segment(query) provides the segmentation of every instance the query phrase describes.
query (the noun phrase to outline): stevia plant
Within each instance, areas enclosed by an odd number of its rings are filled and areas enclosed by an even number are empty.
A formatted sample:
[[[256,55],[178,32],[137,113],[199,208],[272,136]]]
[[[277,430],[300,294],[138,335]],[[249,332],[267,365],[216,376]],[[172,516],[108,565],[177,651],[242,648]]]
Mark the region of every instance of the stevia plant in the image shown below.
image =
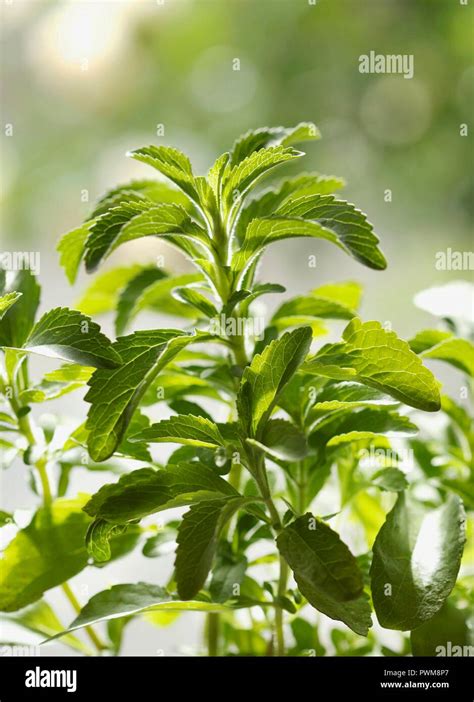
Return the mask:
[[[85,628],[95,649],[118,653],[126,624],[140,614],[159,626],[185,611],[204,611],[208,654],[323,654],[327,649],[314,623],[335,622],[330,638],[337,653],[391,653],[370,631],[373,609],[382,628],[404,632],[417,631],[439,617],[457,580],[465,539],[462,491],[421,471],[404,472],[392,438],[416,434],[415,416],[441,409],[439,385],[422,360],[435,338],[424,333],[409,344],[383,325],[357,317],[362,288],[354,281],[323,285],[280,304],[263,329],[254,301],[261,296],[286,292],[279,283],[259,281],[259,262],[268,245],[287,238],[307,237],[329,241],[361,263],[378,271],[387,266],[371,224],[356,207],[332,194],[345,184],[339,178],[310,173],[284,179],[264,191],[259,183],[275,169],[304,155],[292,145],[320,137],[316,126],[304,122],[293,128],[265,128],[247,133],[213,164],[206,177],[194,175],[189,159],[175,148],[150,145],[129,154],[172,181],[140,180],[112,189],[99,201],[84,225],[64,235],[57,248],[71,284],[82,263],[91,274],[122,244],[144,237],[158,238],[180,250],[192,263],[196,272],[175,276],[156,265],[122,267],[99,274],[78,304],[78,310],[55,308],[36,321],[39,291],[35,278],[23,272],[1,279],[0,344],[3,350],[1,436],[4,468],[20,455],[42,503],[25,528],[19,528],[4,552],[0,584],[0,610],[21,625],[88,653],[90,649],[71,632]],[[96,593],[82,609],[68,581],[87,567],[102,567],[138,548],[151,559],[151,582],[120,584]],[[65,434],[64,422],[32,421],[30,407],[86,386],[87,420]],[[68,495],[70,475],[85,469],[121,473],[93,495]],[[60,585],[77,611],[77,618],[65,629],[42,595]],[[129,330],[143,309],[183,319],[181,328]],[[35,384],[29,379],[29,355],[40,353],[66,362]],[[340,342],[318,345],[328,319],[347,322]],[[115,311],[116,341],[108,339],[89,315]],[[339,535],[356,524],[357,557]],[[167,574],[161,555],[176,542],[174,569]],[[164,404],[170,417],[154,423],[149,417]],[[455,352],[469,364],[472,342]],[[326,494],[333,507],[321,513],[319,498]],[[161,443],[181,445],[167,459]],[[2,521],[13,526],[15,515],[3,514]]]

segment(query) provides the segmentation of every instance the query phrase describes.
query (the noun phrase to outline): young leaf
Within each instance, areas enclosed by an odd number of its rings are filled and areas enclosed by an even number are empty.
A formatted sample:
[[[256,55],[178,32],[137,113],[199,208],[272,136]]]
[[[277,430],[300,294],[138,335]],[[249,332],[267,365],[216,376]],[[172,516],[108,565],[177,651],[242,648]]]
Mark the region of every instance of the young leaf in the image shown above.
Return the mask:
[[[5,272],[0,269],[0,293],[1,297],[13,293],[22,294],[13,305],[5,310],[0,319],[0,346],[8,347],[21,348],[33,326],[40,300],[40,287],[35,276],[30,271],[24,270],[17,271],[7,283]]]
[[[249,306],[256,299],[262,295],[273,293],[282,293],[286,291],[285,287],[281,285],[273,283],[265,283],[254,286],[251,292],[248,290],[240,290],[234,291],[221,312],[227,316],[230,315],[236,306],[241,303],[241,310],[242,314],[246,314]]]
[[[149,443],[162,442],[171,442],[209,448],[217,448],[220,446],[226,446],[224,440],[220,433],[219,429],[215,423],[208,419],[190,414],[173,416],[153,425],[139,434],[135,435],[131,440],[140,441],[144,441]]]
[[[304,201],[297,207],[299,200],[283,206],[273,215],[252,220],[247,229],[242,246],[233,258],[233,269],[239,281],[256,256],[271,243],[290,238],[303,237],[321,238],[332,242],[351,255],[358,261],[371,268],[382,271],[386,266],[386,261],[378,246],[379,241],[372,227],[363,214],[352,205],[344,201],[336,200],[332,195],[311,197],[312,207],[304,207],[308,198],[299,198]]]
[[[251,199],[245,207],[240,211],[234,232],[237,239],[240,243],[243,241],[247,227],[252,219],[270,215],[287,200],[309,195],[324,194],[329,194],[343,187],[346,183],[343,179],[332,176],[326,176],[316,173],[311,174],[303,174],[299,176],[281,181],[275,188],[268,189],[261,194]]]
[[[113,524],[123,524],[172,507],[183,506],[202,500],[209,500],[226,496],[232,497],[238,494],[230,484],[219,476],[215,470],[197,462],[191,463],[179,463],[158,471],[148,468],[139,469],[123,475],[117,483],[105,485],[93,496],[84,508],[87,513],[97,519],[104,519]]]
[[[117,335],[122,335],[135,315],[138,302],[142,297],[145,291],[158,281],[167,279],[167,275],[162,269],[155,267],[149,267],[141,270],[126,283],[120,292],[116,306],[115,329]]]
[[[368,598],[363,591],[363,578],[356,560],[339,536],[327,524],[307,513],[296,520],[280,533],[277,540],[279,550],[293,571],[299,589],[311,605],[331,618],[342,621],[355,632],[366,636],[371,625],[371,612]]]
[[[260,355],[254,356],[251,364],[244,371],[237,401],[240,419],[247,432],[249,437],[259,440],[264,427],[278,398],[279,394],[304,361],[310,347],[312,335],[309,327],[303,327],[287,333],[280,338],[270,343]]]
[[[178,287],[173,290],[173,296],[178,300],[196,309],[201,314],[209,318],[216,317],[218,313],[216,308],[210,300],[192,286],[188,286],[186,287]]]
[[[85,544],[90,555],[97,563],[109,561],[111,557],[111,553],[110,540],[112,536],[123,534],[127,527],[124,525],[115,525],[101,519],[97,519],[90,524],[86,534]]]
[[[77,311],[66,308],[56,308],[43,315],[34,327],[26,341],[24,348],[30,351],[55,358],[60,358],[85,366],[90,366],[98,368],[114,368],[121,364],[120,355],[116,352],[108,338],[100,332],[100,327],[88,317]]]
[[[94,317],[94,316],[115,310],[119,297],[120,293],[128,283],[132,279],[142,271],[142,267],[138,264],[134,264],[129,266],[121,266],[103,271],[94,277],[93,281],[81,296],[75,303],[74,307],[84,314]]]
[[[253,152],[232,168],[228,164],[224,178],[224,183],[222,197],[228,209],[234,200],[242,198],[252,185],[267,172],[277,166],[288,161],[302,156],[302,153],[290,147],[276,146],[261,149]]]
[[[168,275],[164,276],[154,273],[160,269],[153,268],[143,270],[126,285],[120,293],[117,305],[117,314],[115,322],[117,334],[123,333],[142,310],[149,309],[155,310],[161,314],[196,319],[196,311],[172,297],[171,293],[177,286],[203,282],[203,278],[200,274],[194,273],[172,277]]]
[[[418,356],[411,351],[407,342],[399,339],[393,331],[385,331],[378,322],[370,322],[362,323],[360,319],[354,318],[344,330],[343,337],[344,341],[334,344],[327,344],[302,367],[305,372],[341,380],[354,380],[375,388],[411,406],[428,411],[437,411],[440,407],[440,399],[438,385],[432,373],[424,367]]]
[[[90,216],[90,220],[103,214],[112,208],[125,202],[134,201],[134,202],[151,200],[155,203],[172,203],[181,205],[188,208],[190,204],[188,199],[183,193],[166,183],[155,180],[136,180],[116,187],[109,191],[99,200]]]
[[[24,404],[42,402],[58,398],[64,395],[82,387],[88,382],[94,370],[94,368],[71,364],[62,367],[54,371],[47,373],[39,384],[33,385],[20,393],[20,401]]]
[[[152,145],[134,150],[128,154],[132,158],[151,166],[175,183],[190,199],[197,203],[200,201],[191,164],[187,156],[173,147]]]
[[[464,511],[460,499],[452,494],[440,507],[433,509],[427,508],[401,492],[396,503],[378,534],[373,547],[374,554],[371,569],[372,596],[377,617],[382,627],[404,631],[414,629],[433,617],[440,609],[454,586],[459,568],[465,540]]]
[[[19,531],[7,547],[0,562],[0,611],[15,611],[39,599],[44,592],[66,581],[81,571],[87,565],[88,555],[84,543],[89,518],[82,510],[86,498],[82,496],[75,499],[60,499],[55,501],[50,508],[39,508],[28,527]]]
[[[116,585],[93,596],[83,608],[78,616],[65,631],[51,638],[50,640],[79,629],[99,622],[112,620],[126,616],[131,616],[148,611],[193,611],[214,612],[225,611],[229,609],[225,605],[203,601],[194,601],[182,602],[173,597],[161,586],[140,582],[138,583]]]
[[[244,498],[238,497],[205,501],[193,505],[184,516],[178,531],[177,541],[178,547],[176,552],[175,571],[178,593],[183,600],[191,600],[204,585],[211,567],[217,546],[219,534],[222,528],[235,511],[243,504]]]
[[[112,347],[122,357],[123,363],[119,368],[112,370],[101,369],[96,371],[89,382],[90,389],[85,398],[91,405],[88,416],[86,427],[89,432],[88,446],[92,459],[99,462],[110,457],[120,443],[143,394],[161,370],[188,344],[207,340],[209,335],[201,334],[188,335],[180,330],[162,330],[135,332],[131,335],[119,338]]]
[[[92,219],[86,222],[80,227],[68,232],[62,236],[57,246],[57,250],[60,255],[60,265],[62,266],[71,285],[75,282],[79,268],[85,252],[85,247],[87,239],[90,233],[91,228],[96,221]]]
[[[271,128],[265,127],[255,130],[251,130],[239,137],[234,144],[232,150],[230,157],[230,162],[232,166],[237,165],[251,154],[265,147],[282,145],[283,146],[289,146],[292,144],[309,140],[318,140],[321,136],[319,130],[313,123],[303,122],[291,128],[279,127]]]
[[[17,292],[10,292],[0,297],[0,320],[3,318],[8,309],[18,301],[23,293]]]
[[[425,330],[417,334],[409,343],[411,348],[423,358],[433,359],[443,361],[462,371],[472,377],[474,377],[474,345],[466,339],[455,338],[451,333],[437,330]]]

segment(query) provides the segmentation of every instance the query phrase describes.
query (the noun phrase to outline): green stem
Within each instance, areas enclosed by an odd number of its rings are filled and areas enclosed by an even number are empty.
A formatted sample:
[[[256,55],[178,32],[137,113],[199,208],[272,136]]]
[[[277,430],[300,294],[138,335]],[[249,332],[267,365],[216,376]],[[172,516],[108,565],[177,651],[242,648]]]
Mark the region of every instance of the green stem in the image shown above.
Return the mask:
[[[52,502],[52,495],[48,477],[47,472],[47,461],[46,457],[42,457],[36,462],[35,467],[37,468],[42,488],[43,498],[44,503],[45,507],[49,507]]]
[[[69,584],[66,582],[61,585],[61,588],[77,614],[80,613],[82,608],[74,593]],[[107,648],[105,645],[91,626],[86,626],[85,630],[91,641],[99,653],[100,652]]]
[[[208,657],[216,657],[218,654],[219,630],[220,628],[220,618],[218,613],[212,613],[212,612],[208,614],[207,623],[207,639]]]

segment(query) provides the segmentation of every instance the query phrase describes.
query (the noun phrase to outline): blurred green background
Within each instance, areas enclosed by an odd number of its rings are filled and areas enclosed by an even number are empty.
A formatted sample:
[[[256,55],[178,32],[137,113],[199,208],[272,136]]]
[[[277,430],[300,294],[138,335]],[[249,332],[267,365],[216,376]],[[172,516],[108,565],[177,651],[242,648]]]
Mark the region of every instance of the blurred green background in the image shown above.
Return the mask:
[[[250,128],[312,120],[322,129],[323,141],[307,145],[308,156],[293,167],[343,175],[349,183],[344,195],[367,212],[380,237],[390,265],[386,273],[370,272],[323,242],[295,241],[280,243],[264,259],[263,278],[284,283],[293,294],[329,280],[358,277],[367,287],[364,316],[388,320],[405,336],[427,321],[410,303],[418,289],[459,277],[459,272],[435,270],[436,251],[471,249],[472,195],[472,136],[460,136],[460,125],[471,120],[473,101],[473,5],[464,6],[457,0],[316,0],[193,0],[160,0],[116,2],[12,0],[3,4],[3,123],[13,125],[13,136],[2,138],[3,249],[42,251],[43,305],[74,302],[85,281],[81,277],[75,291],[68,290],[54,250],[58,236],[86,217],[95,198],[109,187],[128,178],[154,175],[147,168],[124,157],[127,149],[154,142],[175,145],[189,153],[197,171],[204,171],[238,134]],[[414,54],[415,75],[411,81],[399,75],[359,74],[359,56],[372,51],[385,54]],[[138,250],[122,249],[113,262],[149,256],[149,241]],[[169,266],[181,268],[188,264],[168,250]],[[309,254],[317,254],[317,270],[308,267]],[[383,200],[386,189],[392,190],[392,203]],[[236,57],[240,62],[240,71],[233,70]]]

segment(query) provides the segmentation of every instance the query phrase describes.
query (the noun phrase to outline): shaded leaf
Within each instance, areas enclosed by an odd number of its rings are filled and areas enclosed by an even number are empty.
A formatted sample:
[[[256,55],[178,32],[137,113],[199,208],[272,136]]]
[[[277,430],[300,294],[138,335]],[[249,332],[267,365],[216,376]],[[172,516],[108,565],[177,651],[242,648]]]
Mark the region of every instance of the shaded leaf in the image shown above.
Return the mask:
[[[372,593],[374,605],[380,624],[387,629],[406,630],[413,629],[430,619],[439,611],[455,584],[465,541],[464,510],[458,497],[451,495],[444,504],[435,509],[427,508],[402,492],[378,534],[373,547],[374,554],[371,570]]]
[[[307,513],[296,520],[280,533],[277,540],[279,550],[293,571],[300,591],[311,605],[331,618],[342,621],[354,631],[365,636],[371,624],[371,613],[368,598],[363,592],[363,578],[356,560],[339,536],[327,524]]]

